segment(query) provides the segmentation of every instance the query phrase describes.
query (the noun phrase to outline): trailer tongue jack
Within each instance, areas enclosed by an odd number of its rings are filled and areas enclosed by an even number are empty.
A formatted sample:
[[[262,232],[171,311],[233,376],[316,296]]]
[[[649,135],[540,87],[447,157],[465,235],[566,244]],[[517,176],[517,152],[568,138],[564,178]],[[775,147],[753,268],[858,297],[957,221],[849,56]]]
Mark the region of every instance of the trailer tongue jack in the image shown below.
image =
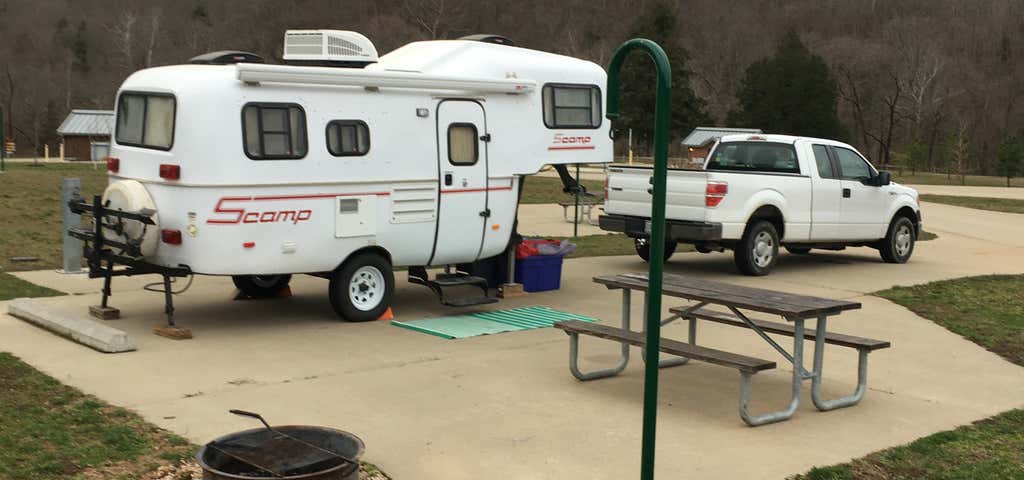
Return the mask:
[[[145,286],[146,290],[164,293],[167,327],[158,327],[155,333],[172,338],[192,338],[188,330],[176,326],[174,319],[173,294],[182,292],[174,292],[171,287],[173,278],[191,277],[192,273],[188,266],[168,267],[151,264],[142,260],[141,242],[147,228],[156,226],[153,217],[157,212],[148,209],[132,212],[108,208],[97,194],[90,204],[80,197],[73,197],[68,205],[72,212],[92,217],[92,227],[73,227],[68,230],[69,235],[84,242],[83,250],[89,269],[89,278],[103,278],[104,282],[100,306],[90,306],[90,314],[98,318],[107,320],[119,317],[119,310],[108,305],[113,277],[152,274],[162,275],[162,282]],[[142,233],[133,239],[128,234],[130,222],[142,223]],[[107,231],[115,233],[116,238],[106,237]]]

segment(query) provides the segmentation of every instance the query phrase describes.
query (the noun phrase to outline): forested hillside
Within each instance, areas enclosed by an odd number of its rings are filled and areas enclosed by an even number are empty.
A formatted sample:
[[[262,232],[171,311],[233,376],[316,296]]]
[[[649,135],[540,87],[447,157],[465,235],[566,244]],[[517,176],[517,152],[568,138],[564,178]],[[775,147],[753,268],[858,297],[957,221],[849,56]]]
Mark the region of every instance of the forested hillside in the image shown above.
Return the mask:
[[[368,36],[382,53],[413,40],[456,37],[474,33],[495,33],[511,37],[518,45],[590,59],[605,66],[616,45],[632,35],[646,35],[671,47],[676,86],[672,137],[679,139],[697,124],[760,127],[770,132],[804,134],[830,133],[850,141],[877,163],[904,163],[908,168],[1000,174],[1000,151],[1024,152],[1012,139],[1024,129],[1024,66],[1024,0],[682,0],[678,1],[544,0],[501,2],[477,0],[146,0],[0,0],[0,101],[10,114],[21,155],[55,140],[55,129],[70,108],[111,108],[116,89],[125,76],[140,68],[181,62],[206,51],[232,49],[250,51],[278,61],[283,34],[287,28],[330,28],[356,30]],[[620,127],[634,126],[643,143],[647,94],[632,95]],[[638,71],[627,77],[627,88],[648,83],[650,76]],[[635,59],[630,66],[644,65],[643,59]]]

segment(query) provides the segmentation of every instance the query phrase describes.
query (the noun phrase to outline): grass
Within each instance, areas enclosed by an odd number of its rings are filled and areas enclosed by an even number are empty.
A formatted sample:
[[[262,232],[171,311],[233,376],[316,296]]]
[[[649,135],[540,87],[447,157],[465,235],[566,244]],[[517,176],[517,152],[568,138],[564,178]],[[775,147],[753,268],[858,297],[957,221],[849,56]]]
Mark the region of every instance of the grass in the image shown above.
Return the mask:
[[[64,293],[51,289],[33,284],[6,273],[0,272],[0,301],[26,297],[44,297],[64,295]]]
[[[0,229],[0,270],[11,271],[28,270],[60,267],[62,258],[61,191],[63,178],[79,178],[82,182],[82,195],[88,197],[94,194],[101,194],[107,182],[106,171],[102,166],[94,170],[91,164],[42,164],[38,166],[21,163],[9,163],[5,173],[0,174]],[[10,258],[19,256],[40,258],[33,262],[13,262]]]
[[[1010,213],[1024,214],[1024,200],[982,197],[954,196],[923,194],[920,197],[922,201],[985,210]]]
[[[955,174],[948,178],[946,174],[921,172],[911,175],[909,170],[904,170],[905,175],[898,175],[896,171],[892,171],[893,180],[899,183],[911,185],[915,184],[922,185],[953,185],[958,186],[963,185],[959,176]],[[967,175],[964,182],[968,186],[979,186],[1006,187],[1007,185],[1005,177],[973,175]],[[1024,187],[1024,178],[1015,178],[1011,180],[1010,185],[1014,187]]]
[[[1024,479],[1024,410],[1016,409],[969,425],[927,436],[905,445],[884,450],[844,464],[813,468],[805,474],[793,477],[800,480],[848,480],[855,479],[878,480],[914,479],[955,480],[991,479]],[[1018,365],[1024,366],[1024,284],[1024,275],[991,275],[941,281],[909,287],[897,287],[876,293],[972,341]]]
[[[545,177],[533,176],[525,179],[521,200],[522,204],[539,204],[556,203],[564,201],[573,201],[574,197],[571,195],[563,192],[563,187],[560,179],[551,177]],[[598,195],[602,195],[604,185],[602,181],[592,180],[581,180],[581,182],[586,188],[588,192]]]
[[[941,281],[909,287],[895,287],[875,294],[904,306],[918,315],[928,319],[972,341],[1018,365],[1024,366],[1024,279],[1024,275],[990,275]]]
[[[80,478],[137,478],[161,465],[173,463],[194,453],[195,447],[180,437],[145,422],[133,412],[106,404],[95,398],[63,384],[26,364],[11,354],[0,352],[0,411],[5,412],[0,417],[0,478],[14,480],[38,480]]]

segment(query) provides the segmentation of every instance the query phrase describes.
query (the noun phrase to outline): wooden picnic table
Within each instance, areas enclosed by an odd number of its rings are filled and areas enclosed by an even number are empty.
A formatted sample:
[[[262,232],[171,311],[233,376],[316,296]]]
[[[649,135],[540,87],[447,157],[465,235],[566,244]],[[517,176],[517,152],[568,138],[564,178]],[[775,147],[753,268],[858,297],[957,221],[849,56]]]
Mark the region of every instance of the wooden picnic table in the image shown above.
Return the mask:
[[[862,308],[860,303],[734,285],[672,274],[664,274],[662,295],[694,301],[694,305],[670,308],[672,315],[661,321],[662,325],[681,319],[689,321],[689,343],[666,339],[662,340],[661,351],[678,357],[659,360],[659,367],[663,368],[685,364],[692,359],[735,368],[741,373],[740,398],[740,416],[748,425],[755,426],[790,419],[798,408],[803,380],[811,379],[812,402],[819,410],[826,411],[853,405],[859,402],[865,393],[867,377],[867,355],[873,350],[890,347],[889,342],[835,333],[827,331],[827,318],[849,310]],[[645,311],[647,306],[648,275],[627,273],[594,277],[593,281],[609,288],[622,290],[622,328],[571,321],[554,325],[570,335],[570,370],[579,380],[589,380],[617,375],[628,365],[630,346],[646,347],[646,336],[630,330],[631,291],[644,291]],[[699,319],[751,329],[794,366],[791,384],[791,400],[786,409],[754,416],[748,410],[751,377],[759,371],[775,368],[775,362],[696,345],[696,326]],[[832,400],[822,399],[820,391],[825,344],[833,344],[857,349],[859,353],[858,384],[853,394]],[[620,362],[616,367],[585,373],[578,369],[578,334],[592,335],[622,343]],[[809,373],[803,366],[803,340],[813,338],[815,342],[813,368]],[[751,319],[743,311],[782,316],[789,324]],[[792,351],[788,351],[768,336],[768,332],[794,337]],[[808,319],[816,319],[815,330],[805,329],[804,322]],[[726,307],[732,314],[704,308],[711,305]]]

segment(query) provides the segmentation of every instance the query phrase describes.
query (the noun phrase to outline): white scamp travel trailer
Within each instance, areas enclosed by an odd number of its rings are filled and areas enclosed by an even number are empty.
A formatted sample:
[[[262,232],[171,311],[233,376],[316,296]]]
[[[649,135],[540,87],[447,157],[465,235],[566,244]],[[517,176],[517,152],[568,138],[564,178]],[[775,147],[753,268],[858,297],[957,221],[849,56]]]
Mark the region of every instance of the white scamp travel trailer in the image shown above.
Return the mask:
[[[491,302],[484,279],[456,272],[427,277],[426,267],[467,263],[497,255],[506,250],[514,230],[522,176],[536,173],[545,165],[610,162],[613,156],[609,122],[603,120],[606,73],[600,66],[584,60],[511,46],[503,37],[477,36],[472,39],[414,42],[378,58],[372,42],[356,32],[301,29],[285,33],[284,65],[264,64],[258,56],[240,52],[218,52],[197,57],[190,64],[144,69],[129,76],[118,91],[116,129],[108,163],[110,183],[101,200],[72,202],[73,210],[94,215],[99,226],[70,232],[86,241],[91,276],[106,277],[153,272],[164,276],[169,321],[173,324],[169,277],[203,274],[233,276],[236,285],[250,296],[270,296],[287,286],[291,274],[306,273],[330,278],[330,302],[340,316],[351,321],[375,320],[391,305],[395,267],[408,267],[411,281],[431,287],[447,305],[462,306]],[[443,290],[461,285],[482,286],[485,295],[458,299]]]

